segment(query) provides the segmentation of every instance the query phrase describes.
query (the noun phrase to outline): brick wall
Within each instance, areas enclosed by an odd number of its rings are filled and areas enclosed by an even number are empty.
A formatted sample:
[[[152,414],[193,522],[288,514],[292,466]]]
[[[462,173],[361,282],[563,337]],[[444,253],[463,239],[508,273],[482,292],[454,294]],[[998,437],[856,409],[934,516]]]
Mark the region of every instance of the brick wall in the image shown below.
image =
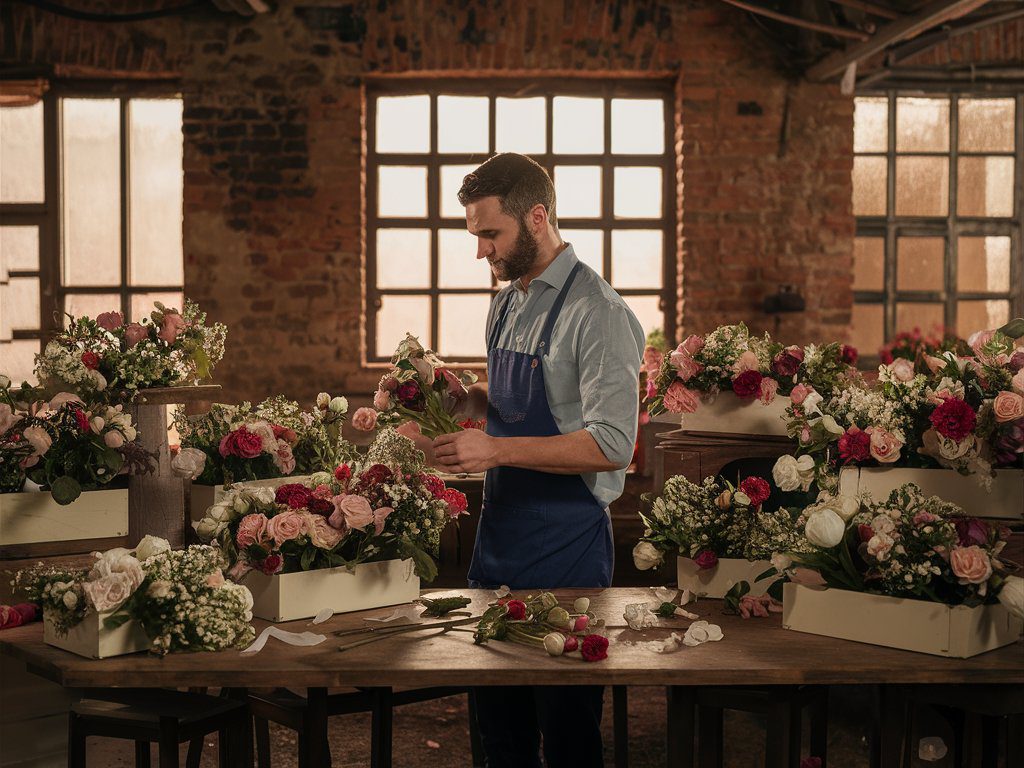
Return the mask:
[[[783,318],[778,334],[793,341],[845,337],[850,317],[853,221],[851,212],[852,102],[835,87],[792,82],[746,15],[714,0],[686,2],[550,0],[462,0],[395,0],[336,2],[280,0],[276,12],[247,19],[207,9],[181,17],[129,24],[100,24],[67,20],[15,3],[0,9],[5,60],[58,66],[64,76],[178,75],[185,103],[185,275],[187,292],[230,328],[228,356],[217,373],[227,398],[260,397],[277,391],[306,400],[319,389],[368,393],[379,374],[362,368],[361,77],[367,74],[519,75],[560,73],[669,74],[677,78],[677,143],[680,199],[679,248],[682,286],[677,307],[686,333],[744,319],[755,329],[777,329],[759,309],[763,296],[784,283],[797,286],[808,300],[807,312]],[[109,5],[121,11],[134,9],[130,0]]]

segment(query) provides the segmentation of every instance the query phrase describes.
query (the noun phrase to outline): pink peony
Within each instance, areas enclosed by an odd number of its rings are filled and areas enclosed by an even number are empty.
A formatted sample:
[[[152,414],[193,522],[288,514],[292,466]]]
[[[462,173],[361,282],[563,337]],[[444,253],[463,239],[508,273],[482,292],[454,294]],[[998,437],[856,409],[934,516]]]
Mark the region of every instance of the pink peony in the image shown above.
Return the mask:
[[[247,515],[241,519],[236,534],[236,543],[239,548],[242,549],[261,542],[267,538],[267,533],[269,521],[267,517],[261,513],[257,513]]]
[[[740,374],[746,371],[757,371],[760,366],[758,358],[754,352],[747,350],[741,354],[733,364],[732,369],[735,374]]]
[[[157,335],[159,339],[169,344],[173,344],[182,330],[186,327],[186,323],[183,317],[177,312],[173,310],[165,310],[161,322],[161,327]]]
[[[732,382],[732,388],[735,394],[742,399],[752,399],[759,396],[763,377],[761,373],[753,369],[747,369],[738,374]]]
[[[693,334],[692,334],[686,338],[680,346],[681,349],[692,356],[697,354],[703,350],[705,343],[703,337]]]
[[[813,390],[805,384],[800,383],[793,388],[790,394],[791,401],[795,405],[799,405],[803,403],[806,398]]]
[[[345,527],[362,530],[368,525],[374,522],[374,512],[368,500],[364,497],[352,494],[341,494],[332,499],[335,510],[329,517],[330,524],[339,530]]]
[[[896,358],[890,365],[890,370],[894,378],[902,382],[910,382],[915,376],[913,363],[905,358]]]
[[[895,463],[900,457],[900,452],[903,446],[903,442],[886,430],[876,427],[869,427],[866,431],[870,438],[869,448],[871,457],[881,463]]]
[[[1024,396],[1011,391],[1000,391],[996,397],[993,404],[993,410],[995,415],[996,421],[1002,423],[1014,421],[1024,417]],[[1016,387],[1016,376],[1013,381]]]
[[[668,388],[663,399],[663,404],[668,411],[674,413],[692,413],[696,412],[700,402],[698,393],[685,387],[683,383],[679,381],[675,381]]]
[[[765,405],[768,405],[775,399],[778,388],[778,383],[773,379],[766,377],[761,380],[759,400]]]
[[[123,315],[119,312],[114,311],[110,311],[99,314],[96,319],[97,325],[106,330],[111,331],[118,329],[124,325]]]
[[[265,532],[278,546],[295,539],[302,534],[307,532],[307,514],[298,510],[290,509],[270,518]]]
[[[352,418],[352,426],[359,431],[369,432],[375,429],[377,421],[377,411],[372,408],[366,407],[362,407],[356,410]]]
[[[148,337],[148,329],[140,324],[132,322],[125,327],[125,338],[128,348],[132,348]]]
[[[387,411],[391,406],[391,400],[390,393],[387,391],[382,389],[378,389],[375,394],[373,400],[373,404],[376,409],[380,411]]]
[[[992,574],[992,565],[988,554],[980,547],[976,545],[966,547],[954,547],[950,554],[950,565],[953,572],[958,578],[961,584],[982,584],[988,581]]]

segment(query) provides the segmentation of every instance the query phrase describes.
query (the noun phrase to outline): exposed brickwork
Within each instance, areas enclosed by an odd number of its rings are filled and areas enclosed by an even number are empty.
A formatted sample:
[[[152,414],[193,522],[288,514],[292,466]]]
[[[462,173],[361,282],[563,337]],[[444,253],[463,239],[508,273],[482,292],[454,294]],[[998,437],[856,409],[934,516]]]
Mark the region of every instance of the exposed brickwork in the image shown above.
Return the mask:
[[[319,389],[367,392],[377,377],[360,366],[362,308],[361,171],[361,78],[365,75],[436,74],[470,76],[507,74],[670,73],[677,76],[681,279],[680,310],[685,331],[702,331],[722,322],[745,320],[757,329],[770,329],[772,320],[759,310],[763,296],[785,283],[797,286],[808,299],[808,312],[783,319],[779,333],[789,340],[843,337],[850,321],[853,219],[851,212],[852,102],[835,87],[790,83],[746,15],[716,1],[466,0],[363,0],[330,2],[280,0],[276,12],[247,19],[210,10],[152,22],[109,25],[73,22],[16,3],[0,12],[5,60],[122,72],[178,73],[185,101],[185,239],[187,292],[230,328],[228,357],[217,373],[229,397],[259,397],[276,391],[307,399]]]

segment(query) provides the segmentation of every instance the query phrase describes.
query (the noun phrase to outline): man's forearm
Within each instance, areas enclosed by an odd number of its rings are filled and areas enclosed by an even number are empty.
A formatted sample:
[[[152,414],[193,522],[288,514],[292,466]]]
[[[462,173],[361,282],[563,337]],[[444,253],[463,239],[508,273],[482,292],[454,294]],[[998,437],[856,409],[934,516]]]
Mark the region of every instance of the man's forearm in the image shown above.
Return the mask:
[[[622,468],[608,460],[590,432],[582,429],[568,434],[542,437],[516,437],[498,438],[498,465],[529,469],[556,474],[579,474],[609,471]]]

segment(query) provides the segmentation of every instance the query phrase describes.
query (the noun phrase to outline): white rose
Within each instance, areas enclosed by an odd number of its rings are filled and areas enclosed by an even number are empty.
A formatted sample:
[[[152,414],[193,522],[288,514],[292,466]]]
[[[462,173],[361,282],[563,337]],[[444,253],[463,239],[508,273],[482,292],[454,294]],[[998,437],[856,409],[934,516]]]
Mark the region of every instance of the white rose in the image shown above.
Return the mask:
[[[78,601],[78,595],[72,590],[68,590],[63,595],[63,603],[68,610],[73,610],[77,607]]]
[[[879,561],[883,561],[887,559],[890,551],[894,545],[894,541],[891,537],[884,533],[876,533],[867,543],[866,549],[867,553]]]
[[[229,498],[228,500],[223,500],[212,505],[206,510],[205,517],[217,523],[229,523],[233,516],[232,508],[233,500]]]
[[[221,531],[227,527],[227,523],[221,523],[208,517],[205,517],[194,524],[194,528],[200,540],[207,542],[211,541],[217,537]]]
[[[821,417],[820,422],[825,429],[830,433],[839,436],[843,435],[845,433],[845,429],[839,425],[832,416],[826,414]]]
[[[147,597],[155,599],[163,599],[168,597],[171,592],[171,582],[164,580],[159,580],[151,583],[151,584],[147,590]]]
[[[334,479],[333,475],[327,472],[322,471],[314,473],[310,476],[310,484],[314,487],[326,484],[330,484]]]
[[[231,500],[230,509],[233,510],[235,516],[241,517],[248,511],[251,505],[251,499],[247,497],[242,493],[236,493]]]
[[[171,467],[173,474],[179,477],[184,477],[194,481],[201,475],[204,470],[207,457],[204,452],[195,448],[187,447],[182,449],[171,459]]]
[[[263,504],[270,504],[275,502],[276,494],[276,490],[273,488],[263,486],[261,487],[250,489],[249,493],[255,502]]]
[[[1000,603],[1014,616],[1020,619],[1024,619],[1024,578],[1017,576],[1008,576],[1005,580],[997,596]]]
[[[331,412],[335,414],[343,414],[347,412],[348,408],[348,402],[346,398],[341,396],[338,396],[331,399],[328,407]]]
[[[792,566],[792,558],[786,554],[782,553],[776,553],[772,555],[771,560],[772,565],[780,574],[784,572]]]
[[[566,637],[560,633],[552,632],[543,637],[543,644],[546,651],[552,656],[558,656],[563,655]]]
[[[846,526],[844,521],[836,512],[829,508],[825,508],[812,513],[805,525],[805,536],[812,544],[824,548],[830,548],[839,544],[842,540],[845,533]]]
[[[88,377],[92,380],[96,390],[98,391],[102,391],[107,387],[107,382],[104,376],[97,370],[88,370]]]
[[[814,460],[811,456],[805,455],[798,458],[791,455],[784,455],[778,459],[773,469],[773,478],[777,486],[784,491],[794,491],[799,488],[806,491],[814,480],[815,474]]]
[[[641,541],[633,548],[633,557],[636,568],[640,570],[648,570],[658,565],[662,562],[663,558],[662,552],[649,542]]]
[[[823,397],[816,391],[812,390],[805,398],[802,404],[805,414],[811,414],[820,413],[819,406],[823,399]]]
[[[165,539],[151,535],[145,535],[136,548],[136,557],[140,562],[144,562],[150,558],[165,552],[169,552],[171,548],[169,542]]]
[[[94,581],[88,581],[83,583],[82,587],[89,601],[98,612],[113,611],[120,607],[131,595],[138,585],[133,585],[130,574],[117,571]]]

